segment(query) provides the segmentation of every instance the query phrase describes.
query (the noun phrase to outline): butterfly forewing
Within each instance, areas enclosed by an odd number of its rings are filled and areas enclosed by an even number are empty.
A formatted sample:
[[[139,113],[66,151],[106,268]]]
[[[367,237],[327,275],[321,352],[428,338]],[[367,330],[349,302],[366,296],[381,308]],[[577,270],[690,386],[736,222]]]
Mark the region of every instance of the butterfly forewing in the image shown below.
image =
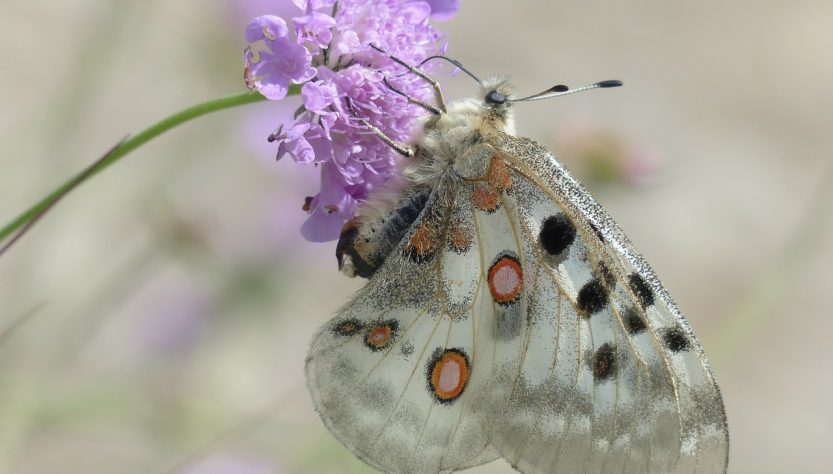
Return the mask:
[[[494,434],[503,456],[523,472],[551,472],[559,469],[596,472],[626,468],[636,472],[648,470],[647,457],[650,444],[645,438],[654,431],[640,430],[635,421],[649,419],[649,393],[652,376],[640,354],[632,348],[629,338],[619,321],[613,294],[617,287],[615,272],[620,270],[593,254],[592,247],[584,241],[596,238],[595,234],[583,232],[580,225],[574,223],[570,212],[562,208],[533,182],[521,173],[513,173],[513,189],[505,200],[520,229],[531,273],[536,275],[535,284],[528,285],[530,337],[520,381],[506,412],[507,422]],[[533,424],[512,423],[520,409],[540,416]],[[664,433],[667,440],[679,439],[677,425],[672,425],[677,430]],[[534,368],[548,364],[549,371],[544,374]]]
[[[515,193],[520,216],[527,221],[527,239],[537,239],[542,249],[541,232],[548,209],[535,194],[547,195],[554,212],[563,211],[575,228],[578,253],[585,254],[586,262],[570,266],[571,256],[556,265],[565,272],[554,276],[567,286],[586,288],[593,284],[598,291],[579,290],[574,300],[580,314],[601,307],[589,316],[590,326],[578,325],[592,336],[595,361],[589,366],[595,377],[595,426],[603,425],[612,430],[612,439],[604,440],[603,430],[595,428],[594,442],[584,448],[593,450],[592,459],[608,459],[602,464],[621,462],[631,471],[719,472],[725,470],[728,445],[726,423],[719,391],[700,347],[688,325],[649,268],[610,218],[550,153],[530,140],[501,135],[493,144],[522,178],[517,179],[519,184],[526,182],[532,191]],[[592,294],[605,294],[606,304],[593,304],[594,298],[581,298]],[[615,390],[613,412],[603,400],[609,398],[611,389]],[[582,266],[595,274],[589,278],[576,268]],[[600,352],[606,344],[612,344],[613,350]],[[600,329],[613,335],[599,337]]]

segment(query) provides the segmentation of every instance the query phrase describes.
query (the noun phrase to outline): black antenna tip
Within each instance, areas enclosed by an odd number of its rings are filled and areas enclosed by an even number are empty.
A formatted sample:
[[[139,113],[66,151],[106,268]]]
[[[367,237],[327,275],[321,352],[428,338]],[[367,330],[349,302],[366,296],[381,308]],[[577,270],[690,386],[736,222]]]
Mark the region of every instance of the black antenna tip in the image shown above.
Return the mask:
[[[623,82],[619,80],[607,80],[596,83],[597,88],[598,87],[603,88],[618,87],[623,85]]]

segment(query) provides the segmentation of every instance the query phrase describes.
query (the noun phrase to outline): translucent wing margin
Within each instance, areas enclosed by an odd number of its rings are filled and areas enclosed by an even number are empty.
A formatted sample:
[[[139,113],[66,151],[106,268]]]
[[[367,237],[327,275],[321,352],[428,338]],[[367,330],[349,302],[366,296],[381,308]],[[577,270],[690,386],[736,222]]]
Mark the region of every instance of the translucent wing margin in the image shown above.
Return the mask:
[[[492,435],[494,447],[514,466],[524,473],[573,472],[725,472],[728,461],[728,430],[721,396],[705,357],[691,329],[645,261],[603,209],[547,150],[531,140],[496,133],[489,141],[511,169],[512,191],[503,199],[509,215],[521,231],[526,261],[525,273],[536,277],[525,285],[529,327],[524,359],[502,419]],[[552,356],[549,373],[542,371],[541,355]]]

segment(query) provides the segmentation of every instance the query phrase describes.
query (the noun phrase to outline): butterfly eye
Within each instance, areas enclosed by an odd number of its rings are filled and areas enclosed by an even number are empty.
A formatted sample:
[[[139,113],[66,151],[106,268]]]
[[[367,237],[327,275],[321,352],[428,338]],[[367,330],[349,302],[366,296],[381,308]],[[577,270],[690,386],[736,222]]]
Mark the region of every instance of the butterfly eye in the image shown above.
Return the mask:
[[[506,96],[496,90],[493,90],[486,94],[485,100],[487,104],[494,105],[500,105],[504,104],[506,100]]]

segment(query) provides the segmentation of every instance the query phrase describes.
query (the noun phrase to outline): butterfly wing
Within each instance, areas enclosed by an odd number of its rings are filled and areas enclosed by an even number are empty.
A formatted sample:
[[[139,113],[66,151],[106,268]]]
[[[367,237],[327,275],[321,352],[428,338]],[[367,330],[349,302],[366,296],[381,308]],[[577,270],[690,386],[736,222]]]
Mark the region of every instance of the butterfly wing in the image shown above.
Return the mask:
[[[331,432],[365,462],[385,472],[450,472],[503,457],[523,473],[578,472],[724,472],[728,446],[726,423],[719,392],[695,337],[660,284],[614,223],[550,153],[533,142],[496,133],[489,142],[498,152],[483,179],[441,181],[434,187],[423,210],[364,287],[315,337],[307,362],[307,376],[315,407]]]
[[[569,472],[725,472],[728,460],[728,431],[721,396],[705,357],[690,328],[654,274],[610,217],[547,150],[530,140],[496,133],[490,142],[507,164],[512,186],[501,199],[522,244],[526,306],[527,334],[518,346],[520,362],[493,368],[496,378],[515,378],[504,409],[491,408],[501,418],[493,424],[492,443],[505,459],[524,473]]]
[[[423,210],[364,287],[316,336],[311,346],[306,367],[308,383],[316,409],[330,431],[362,460],[384,472],[421,473],[447,472],[484,463],[499,457],[489,444],[488,400],[482,387],[490,383],[490,374],[479,367],[481,357],[491,357],[491,348],[481,350],[477,334],[491,325],[492,318],[474,318],[482,305],[484,286],[475,227],[470,209],[460,204],[461,198],[446,186],[440,185],[434,188]]]

